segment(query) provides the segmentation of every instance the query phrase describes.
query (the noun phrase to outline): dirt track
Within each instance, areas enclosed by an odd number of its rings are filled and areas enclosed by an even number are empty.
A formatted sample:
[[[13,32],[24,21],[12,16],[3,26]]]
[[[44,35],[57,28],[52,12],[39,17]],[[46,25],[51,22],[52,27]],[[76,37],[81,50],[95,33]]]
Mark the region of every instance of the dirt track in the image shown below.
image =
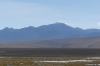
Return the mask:
[[[72,48],[68,49],[53,49],[55,48],[51,49],[46,49],[40,48],[42,49],[38,48],[33,48],[35,49],[29,48],[30,49],[26,48],[28,49],[22,48],[24,49],[18,48],[0,48],[0,55],[3,56],[14,56],[19,57],[17,56],[22,57],[75,57],[79,56],[77,57],[82,56],[100,56],[100,49],[70,49]]]

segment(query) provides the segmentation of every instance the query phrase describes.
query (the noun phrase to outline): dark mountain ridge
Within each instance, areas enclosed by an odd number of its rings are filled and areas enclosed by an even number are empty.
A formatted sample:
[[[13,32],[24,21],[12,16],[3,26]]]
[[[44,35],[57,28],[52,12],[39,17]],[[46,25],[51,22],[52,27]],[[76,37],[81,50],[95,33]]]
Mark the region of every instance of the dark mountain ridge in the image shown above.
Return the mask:
[[[95,37],[100,36],[100,29],[90,29],[84,30],[80,28],[74,28],[63,23],[53,23],[55,24],[44,25],[37,27],[35,27],[31,26],[19,29],[7,28],[9,27],[3,28],[5,29],[0,30],[0,41],[15,41],[30,40],[43,40],[56,39],[60,39],[71,38],[75,38],[90,37]]]

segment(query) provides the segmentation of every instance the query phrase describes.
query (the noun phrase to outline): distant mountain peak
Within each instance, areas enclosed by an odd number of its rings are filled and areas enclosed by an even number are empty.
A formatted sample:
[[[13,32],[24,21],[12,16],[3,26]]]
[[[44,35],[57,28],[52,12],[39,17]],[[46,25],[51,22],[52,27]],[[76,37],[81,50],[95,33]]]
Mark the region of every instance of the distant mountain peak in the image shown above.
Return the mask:
[[[6,27],[3,29],[1,30],[14,30],[14,28],[10,28]]]
[[[66,23],[58,22],[53,23],[56,24],[64,24]]]
[[[58,25],[61,24],[59,25],[63,24],[61,25],[67,25],[65,23],[57,22],[53,23],[53,24]]]
[[[72,27],[71,26],[64,24],[66,23],[57,22],[52,24],[46,25],[48,26],[52,25],[53,26],[64,27],[64,26],[68,27]]]
[[[1,30],[0,31],[0,41],[11,41],[26,40],[42,40],[57,39],[72,38],[88,37],[100,36],[100,30],[98,29],[93,29],[85,30],[78,28],[74,28],[70,26],[65,24],[66,23],[57,22],[52,24],[47,25],[43,25],[38,27],[29,26],[29,27],[22,28],[17,30],[18,29],[9,28],[7,27]]]

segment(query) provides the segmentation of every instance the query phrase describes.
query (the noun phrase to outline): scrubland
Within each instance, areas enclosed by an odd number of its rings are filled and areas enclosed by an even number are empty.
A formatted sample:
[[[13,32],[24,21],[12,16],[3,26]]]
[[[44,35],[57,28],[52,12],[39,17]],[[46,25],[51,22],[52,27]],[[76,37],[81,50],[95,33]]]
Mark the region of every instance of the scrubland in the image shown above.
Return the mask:
[[[100,57],[0,57],[0,66],[100,66]]]

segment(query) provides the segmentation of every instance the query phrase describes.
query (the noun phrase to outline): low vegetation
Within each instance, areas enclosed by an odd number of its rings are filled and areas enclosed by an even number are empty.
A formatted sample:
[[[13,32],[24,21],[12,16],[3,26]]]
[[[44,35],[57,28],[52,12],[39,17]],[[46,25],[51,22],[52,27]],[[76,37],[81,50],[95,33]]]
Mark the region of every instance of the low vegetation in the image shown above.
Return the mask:
[[[98,57],[94,58],[96,57],[93,58],[89,57],[91,58],[87,57],[0,57],[0,66],[98,66],[100,63],[100,59],[97,59],[100,57],[96,58]]]

